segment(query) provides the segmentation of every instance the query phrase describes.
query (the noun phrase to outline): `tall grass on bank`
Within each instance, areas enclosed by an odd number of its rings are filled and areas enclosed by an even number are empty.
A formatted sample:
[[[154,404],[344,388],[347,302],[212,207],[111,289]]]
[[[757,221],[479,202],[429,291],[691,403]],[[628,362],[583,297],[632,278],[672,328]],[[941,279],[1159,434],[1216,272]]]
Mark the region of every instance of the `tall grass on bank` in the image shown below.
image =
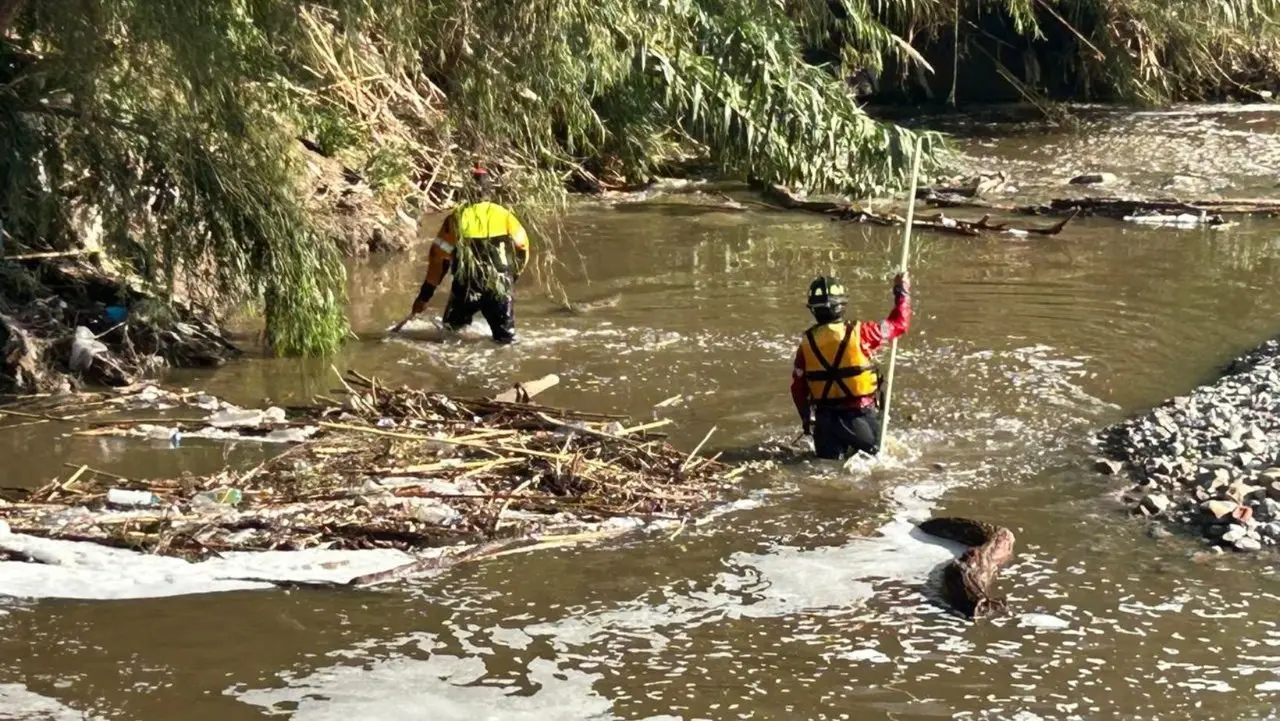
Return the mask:
[[[914,133],[867,117],[843,80],[856,70],[927,66],[921,51],[933,39],[958,30],[973,0],[532,0],[510,3],[457,0],[87,0],[76,2],[0,0],[0,220],[13,239],[30,247],[70,245],[87,223],[100,222],[108,250],[162,291],[194,282],[224,302],[259,305],[277,353],[331,353],[346,335],[343,274],[333,228],[310,208],[299,138],[354,169],[388,204],[424,213],[456,201],[466,169],[478,161],[495,169],[508,200],[533,229],[542,271],[554,265],[552,239],[567,179],[605,173],[642,180],[676,159],[702,158],[721,174],[864,196],[901,186]],[[1031,51],[1061,54],[1087,94],[1155,101],[1190,96],[1227,83],[1249,83],[1277,75],[1278,0],[989,0],[981,12],[1000,15]],[[925,144],[934,162],[943,146],[931,135]]]

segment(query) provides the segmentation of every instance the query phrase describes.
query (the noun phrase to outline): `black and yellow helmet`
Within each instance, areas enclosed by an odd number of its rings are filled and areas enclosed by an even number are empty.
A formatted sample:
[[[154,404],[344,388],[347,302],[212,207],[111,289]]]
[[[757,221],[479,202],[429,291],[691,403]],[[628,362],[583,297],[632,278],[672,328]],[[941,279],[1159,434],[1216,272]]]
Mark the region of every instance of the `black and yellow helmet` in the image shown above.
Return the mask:
[[[807,304],[810,309],[819,308],[843,308],[846,303],[846,293],[843,285],[838,279],[828,276],[822,276],[813,280],[809,287]]]

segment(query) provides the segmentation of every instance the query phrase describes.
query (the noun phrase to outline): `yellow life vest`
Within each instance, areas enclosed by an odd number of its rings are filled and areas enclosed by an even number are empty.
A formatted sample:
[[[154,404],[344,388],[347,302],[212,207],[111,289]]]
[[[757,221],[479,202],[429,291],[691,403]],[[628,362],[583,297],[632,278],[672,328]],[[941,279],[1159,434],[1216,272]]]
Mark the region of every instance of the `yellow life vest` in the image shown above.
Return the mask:
[[[502,206],[489,201],[484,201],[466,205],[456,211],[459,239],[486,239],[510,236],[511,218],[512,214]]]
[[[863,351],[860,342],[860,322],[846,322],[815,326],[806,332],[801,348],[804,364],[804,377],[808,386],[810,398],[818,405],[847,403],[861,397],[874,396],[878,389],[878,376],[875,367]]]
[[[508,268],[510,263],[508,248],[514,241],[511,231],[513,217],[510,211],[498,204],[486,201],[464,206],[455,212],[456,225],[459,244],[471,242],[480,253],[480,257],[504,270]],[[486,241],[480,245],[474,241]]]

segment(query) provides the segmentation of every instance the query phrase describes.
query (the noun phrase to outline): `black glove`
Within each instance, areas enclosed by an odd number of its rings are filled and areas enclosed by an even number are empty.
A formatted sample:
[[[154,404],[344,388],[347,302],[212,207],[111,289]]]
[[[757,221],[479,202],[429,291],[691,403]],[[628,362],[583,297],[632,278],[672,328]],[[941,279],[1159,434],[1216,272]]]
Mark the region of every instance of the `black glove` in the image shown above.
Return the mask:
[[[812,425],[811,421],[807,419],[802,422],[802,427],[803,435],[808,436],[812,436]]]
[[[434,294],[436,288],[428,282],[424,281],[420,289],[420,291],[413,305],[413,312],[415,315],[421,313]]]

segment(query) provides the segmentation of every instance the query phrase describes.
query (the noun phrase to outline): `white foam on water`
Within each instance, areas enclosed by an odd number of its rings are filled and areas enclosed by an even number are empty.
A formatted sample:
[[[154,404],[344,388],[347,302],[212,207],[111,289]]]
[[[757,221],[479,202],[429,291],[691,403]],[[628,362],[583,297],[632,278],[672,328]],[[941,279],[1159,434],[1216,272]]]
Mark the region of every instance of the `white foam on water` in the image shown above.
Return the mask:
[[[228,552],[222,557],[194,563],[177,558],[152,555],[90,543],[39,538],[22,534],[0,534],[0,549],[35,559],[41,562],[0,561],[0,596],[31,598],[65,598],[93,600],[151,598],[203,593],[272,588],[270,583],[245,579],[267,579],[277,581],[323,581],[344,583],[359,575],[388,570],[415,560],[411,556],[395,549],[347,551],[325,550],[247,552]]]
[[[845,545],[813,549],[779,548],[763,554],[734,553],[729,562],[754,569],[764,585],[753,593],[759,600],[741,608],[741,615],[755,618],[782,616],[799,613],[845,612],[863,604],[875,595],[875,581],[923,583],[934,569],[962,552],[963,546],[932,537],[916,528],[915,521],[924,519],[948,485],[938,482],[922,482],[893,488],[887,495],[896,508],[892,520],[879,528],[876,536],[852,539]]]
[[[518,686],[475,683],[486,676],[487,669],[482,658],[434,654],[425,660],[401,657],[324,668],[307,675],[289,677],[285,688],[226,692],[244,702],[274,714],[288,713],[294,721],[349,721],[353,719],[376,719],[380,721],[416,721],[426,718],[436,721],[582,721],[614,719],[611,702],[591,689],[600,675],[560,667],[550,660],[532,659],[525,668],[529,682],[538,689],[531,695]]]
[[[20,684],[0,684],[0,721],[95,721],[101,718],[69,707],[56,700],[32,692]]]
[[[882,663],[888,663],[892,661],[887,655],[873,648],[863,648],[837,655],[836,658],[857,662]]]
[[[1175,106],[1169,109],[1145,111],[1136,111],[1128,114],[1134,117],[1146,117],[1163,118],[1183,116],[1209,116],[1223,114],[1271,113],[1280,112],[1280,105],[1272,103],[1245,103],[1241,104],[1214,104],[1179,106]]]
[[[925,517],[949,484],[929,481],[895,487],[886,494],[894,507],[894,516],[871,537],[850,539],[845,545],[808,549],[780,546],[763,553],[733,553],[725,563],[742,571],[720,574],[709,591],[675,592],[668,588],[661,604],[644,597],[610,609],[532,625],[523,630],[531,636],[546,638],[560,650],[591,643],[606,635],[641,635],[657,647],[666,642],[659,629],[674,627],[688,628],[727,619],[787,617],[795,614],[838,615],[855,611],[875,596],[877,582],[891,581],[922,585],[935,568],[961,553],[963,546],[929,536],[916,528],[914,521]]]
[[[1019,627],[1043,629],[1061,629],[1070,627],[1070,622],[1066,620],[1050,614],[1032,613],[1027,613],[1019,616],[1018,621]]]

